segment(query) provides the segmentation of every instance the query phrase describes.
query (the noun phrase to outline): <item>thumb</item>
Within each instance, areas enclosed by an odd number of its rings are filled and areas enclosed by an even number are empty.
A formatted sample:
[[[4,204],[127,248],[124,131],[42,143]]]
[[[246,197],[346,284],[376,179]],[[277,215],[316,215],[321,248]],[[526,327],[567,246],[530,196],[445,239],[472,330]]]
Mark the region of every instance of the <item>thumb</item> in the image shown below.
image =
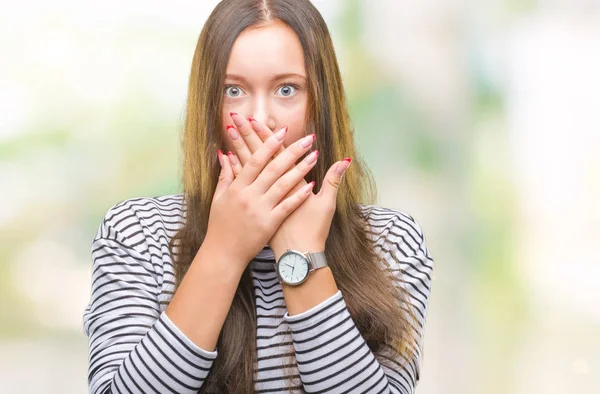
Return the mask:
[[[232,166],[228,156],[223,154],[219,148],[218,153],[218,157],[221,168],[219,175],[217,184],[213,198],[218,198],[228,187],[234,179],[234,175]]]
[[[323,196],[328,199],[335,201],[339,187],[342,177],[352,162],[351,158],[348,157],[333,165],[328,171],[325,176],[323,184],[318,194],[318,195]]]

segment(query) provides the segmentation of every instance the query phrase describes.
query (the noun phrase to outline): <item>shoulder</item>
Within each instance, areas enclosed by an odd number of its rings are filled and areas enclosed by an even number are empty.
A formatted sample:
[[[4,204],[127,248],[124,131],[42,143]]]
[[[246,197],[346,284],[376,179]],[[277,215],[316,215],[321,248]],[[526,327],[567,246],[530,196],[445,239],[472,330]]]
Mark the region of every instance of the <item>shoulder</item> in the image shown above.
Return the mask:
[[[422,228],[415,218],[407,212],[401,210],[383,207],[375,205],[361,204],[360,207],[363,212],[369,227],[368,231],[375,240],[384,240],[388,243],[394,243],[399,249],[400,253],[406,256],[411,253],[416,253],[415,249],[425,244],[425,236]]]
[[[99,226],[94,241],[101,238],[113,240],[138,250],[143,253],[148,251],[148,240],[152,238],[155,242],[166,241],[181,227],[185,219],[185,206],[184,197],[182,193],[150,197],[138,197],[125,199],[111,206],[104,216]]]

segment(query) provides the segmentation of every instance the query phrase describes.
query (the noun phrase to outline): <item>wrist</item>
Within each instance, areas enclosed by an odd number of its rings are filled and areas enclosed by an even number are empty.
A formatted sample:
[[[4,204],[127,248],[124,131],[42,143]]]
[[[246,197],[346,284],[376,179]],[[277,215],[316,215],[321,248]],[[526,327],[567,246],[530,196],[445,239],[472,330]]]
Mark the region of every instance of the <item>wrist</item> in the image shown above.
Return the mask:
[[[282,283],[282,289],[289,316],[293,316],[306,311],[314,307],[338,292],[338,288],[330,268],[324,267],[312,272],[304,283],[298,286],[290,286]]]
[[[324,252],[325,248],[322,246],[305,246],[298,244],[299,245],[293,244],[289,244],[284,247],[276,248],[278,249],[272,248],[275,258],[275,262],[288,250],[295,250],[303,253],[306,252],[313,252],[311,253],[320,252]]]
[[[229,279],[235,281],[239,281],[246,267],[247,263],[229,253],[222,248],[215,247],[210,243],[204,242],[198,251],[192,263],[203,266],[205,269],[209,269],[215,273],[222,275],[225,280]]]

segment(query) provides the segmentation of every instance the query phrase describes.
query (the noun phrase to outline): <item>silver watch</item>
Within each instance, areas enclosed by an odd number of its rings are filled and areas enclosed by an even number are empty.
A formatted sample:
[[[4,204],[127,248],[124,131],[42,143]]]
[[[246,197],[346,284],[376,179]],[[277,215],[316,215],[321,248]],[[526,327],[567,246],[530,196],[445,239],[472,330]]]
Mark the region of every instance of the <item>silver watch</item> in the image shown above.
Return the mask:
[[[280,282],[292,286],[296,286],[304,282],[312,271],[328,266],[326,259],[325,252],[304,252],[288,249],[279,258],[276,263],[276,269]]]

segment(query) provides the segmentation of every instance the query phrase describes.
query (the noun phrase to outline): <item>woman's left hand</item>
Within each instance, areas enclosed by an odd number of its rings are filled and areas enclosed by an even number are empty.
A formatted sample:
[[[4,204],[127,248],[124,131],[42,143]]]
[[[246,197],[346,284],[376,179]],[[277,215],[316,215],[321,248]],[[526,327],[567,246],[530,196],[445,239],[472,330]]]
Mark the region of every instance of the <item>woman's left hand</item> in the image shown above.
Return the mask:
[[[326,241],[336,207],[336,199],[341,179],[351,162],[351,157],[333,164],[327,172],[320,190],[317,194],[311,193],[299,207],[285,219],[268,243],[277,259],[289,248],[303,252],[319,252],[324,251]],[[272,133],[267,126],[253,119],[249,120],[238,114],[232,113],[232,118],[236,126],[235,130],[227,130],[233,132],[237,131],[242,138],[233,139],[229,133],[230,139],[236,151],[236,156],[232,152],[228,153],[233,165],[235,176],[239,173],[249,157]],[[292,194],[307,183],[304,179],[288,192]],[[281,151],[286,147],[282,146]]]

